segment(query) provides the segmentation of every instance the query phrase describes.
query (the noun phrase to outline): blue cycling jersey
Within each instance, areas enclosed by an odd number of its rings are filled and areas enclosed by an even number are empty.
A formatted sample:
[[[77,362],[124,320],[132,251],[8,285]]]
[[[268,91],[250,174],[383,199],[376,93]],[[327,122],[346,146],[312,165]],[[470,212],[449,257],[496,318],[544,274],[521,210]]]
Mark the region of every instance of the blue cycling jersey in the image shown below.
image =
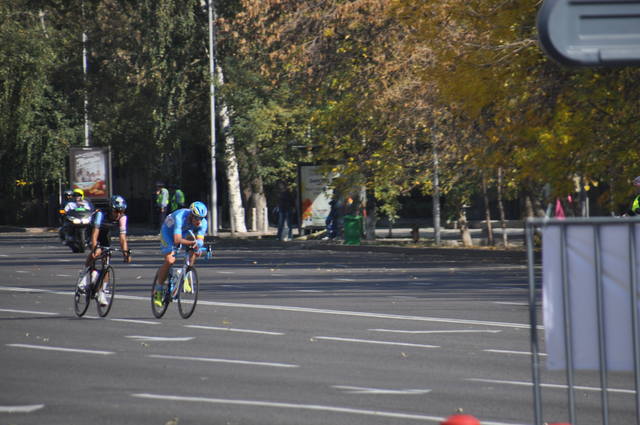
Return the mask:
[[[167,216],[162,226],[161,235],[162,233],[162,238],[167,245],[173,246],[173,235],[181,235],[184,239],[189,235],[189,231],[193,232],[197,239],[198,245],[201,249],[204,243],[204,239],[208,226],[206,219],[202,219],[199,226],[192,224],[190,219],[191,212],[189,208],[184,208],[175,211]]]

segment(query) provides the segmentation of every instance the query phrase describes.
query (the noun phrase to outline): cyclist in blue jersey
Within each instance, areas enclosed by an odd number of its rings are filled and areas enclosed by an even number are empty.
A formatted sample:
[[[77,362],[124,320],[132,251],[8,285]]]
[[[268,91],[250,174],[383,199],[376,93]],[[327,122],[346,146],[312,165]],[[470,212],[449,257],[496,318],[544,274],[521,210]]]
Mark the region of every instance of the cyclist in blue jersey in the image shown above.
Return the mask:
[[[196,201],[187,208],[178,209],[166,217],[161,229],[161,251],[164,256],[164,263],[158,270],[158,275],[157,280],[158,284],[164,283],[170,268],[176,260],[175,255],[178,248],[181,245],[189,247],[198,247],[191,253],[190,264],[193,265],[197,256],[200,256],[207,250],[203,247],[204,243],[204,237],[207,230],[207,207],[203,202]]]
[[[118,195],[113,195],[110,200],[108,213],[98,209],[93,213],[91,221],[91,230],[90,244],[91,250],[86,259],[84,272],[85,276],[92,267],[95,261],[100,255],[102,251],[99,247],[106,247],[110,246],[110,238],[112,230],[118,229],[119,233],[119,240],[125,263],[131,263],[131,255],[128,248],[127,233],[127,218],[126,213],[127,204],[124,198]],[[108,304],[101,290],[98,294],[98,302],[104,305]],[[87,279],[81,279],[79,285],[85,287],[88,283]]]

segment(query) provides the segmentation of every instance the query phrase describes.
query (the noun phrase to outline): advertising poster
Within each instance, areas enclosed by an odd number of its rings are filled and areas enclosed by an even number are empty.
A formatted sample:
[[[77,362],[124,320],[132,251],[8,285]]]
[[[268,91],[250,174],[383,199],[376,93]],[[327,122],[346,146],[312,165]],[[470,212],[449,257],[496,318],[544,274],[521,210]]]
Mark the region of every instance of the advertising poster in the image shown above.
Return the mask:
[[[70,181],[72,190],[78,188],[83,190],[86,198],[94,200],[99,199],[107,199],[110,197],[111,185],[110,152],[108,148],[86,147],[70,149]]]
[[[299,178],[300,203],[301,219],[300,223],[302,228],[324,228],[326,225],[326,219],[330,211],[330,202],[333,195],[333,191],[330,187],[331,179],[324,176],[321,172],[321,167],[316,165],[300,165],[298,174]]]

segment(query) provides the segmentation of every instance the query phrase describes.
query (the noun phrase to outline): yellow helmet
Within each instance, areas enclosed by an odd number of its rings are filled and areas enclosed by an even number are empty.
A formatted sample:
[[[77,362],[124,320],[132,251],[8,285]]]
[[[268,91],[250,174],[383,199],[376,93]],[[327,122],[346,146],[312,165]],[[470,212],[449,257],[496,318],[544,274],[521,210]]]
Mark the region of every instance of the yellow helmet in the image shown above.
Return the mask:
[[[77,188],[73,190],[74,196],[76,196],[76,195],[81,197],[81,199],[84,199],[84,191],[81,189]]]

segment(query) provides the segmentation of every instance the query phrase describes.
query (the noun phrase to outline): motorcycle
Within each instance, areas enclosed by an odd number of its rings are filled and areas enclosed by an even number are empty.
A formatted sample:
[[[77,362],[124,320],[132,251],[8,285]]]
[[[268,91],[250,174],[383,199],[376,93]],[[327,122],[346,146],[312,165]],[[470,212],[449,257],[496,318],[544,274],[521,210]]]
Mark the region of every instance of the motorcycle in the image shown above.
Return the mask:
[[[62,225],[59,231],[59,235],[62,242],[70,248],[75,253],[81,253],[85,251],[87,244],[92,211],[83,207],[79,207],[68,211],[60,210]]]

